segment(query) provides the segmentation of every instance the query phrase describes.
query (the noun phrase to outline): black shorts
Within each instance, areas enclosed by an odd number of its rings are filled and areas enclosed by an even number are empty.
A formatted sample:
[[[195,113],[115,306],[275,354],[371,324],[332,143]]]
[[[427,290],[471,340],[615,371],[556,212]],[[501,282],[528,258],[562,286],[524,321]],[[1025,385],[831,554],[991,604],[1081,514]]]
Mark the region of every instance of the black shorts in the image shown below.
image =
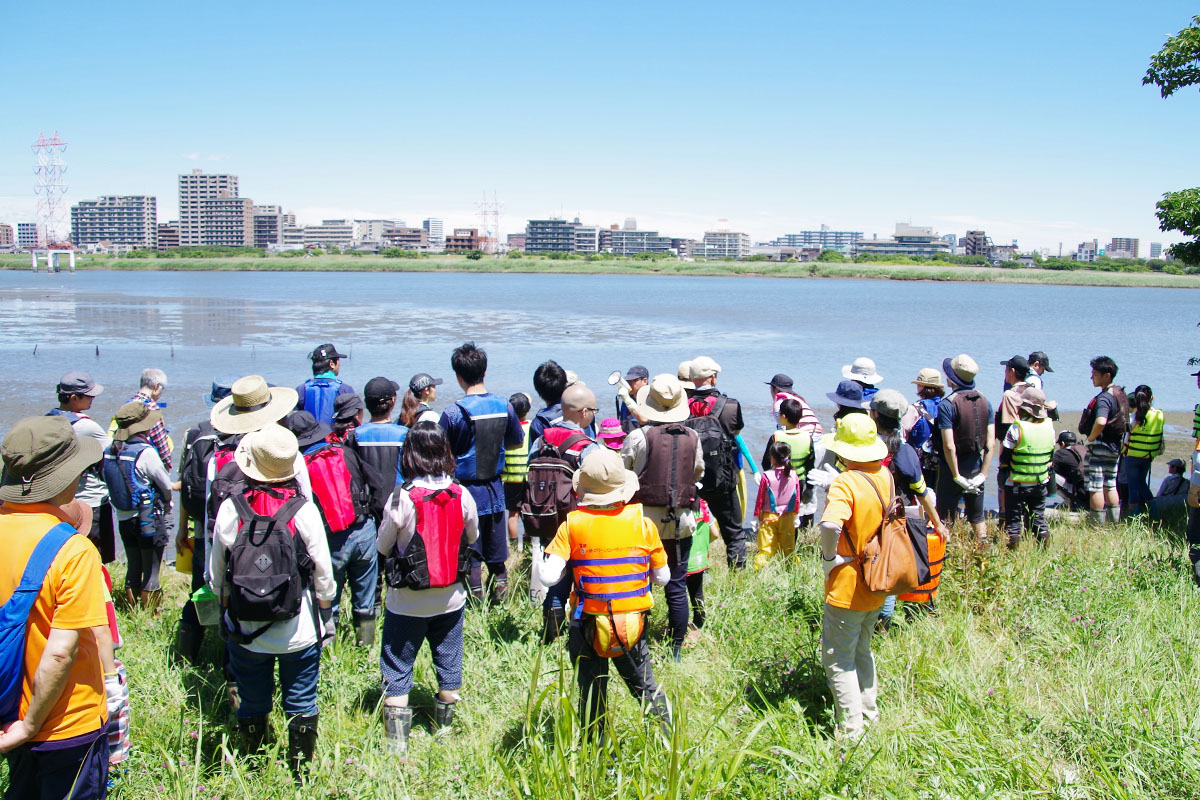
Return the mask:
[[[516,513],[519,509],[520,504],[524,498],[527,484],[526,482],[516,483],[507,483],[503,483],[505,499],[505,508],[510,512]]]

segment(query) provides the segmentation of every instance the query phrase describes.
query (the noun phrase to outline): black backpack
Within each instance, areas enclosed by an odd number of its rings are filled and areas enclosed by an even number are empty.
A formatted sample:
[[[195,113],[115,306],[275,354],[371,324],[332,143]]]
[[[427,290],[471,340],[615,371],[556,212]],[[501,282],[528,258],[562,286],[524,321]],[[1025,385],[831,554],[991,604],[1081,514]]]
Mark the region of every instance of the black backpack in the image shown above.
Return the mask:
[[[312,563],[303,541],[294,535],[288,524],[307,500],[298,493],[288,497],[271,489],[261,489],[265,493],[283,501],[269,517],[255,512],[242,492],[230,497],[237,510],[240,526],[234,542],[229,551],[226,572],[229,595],[228,613],[233,626],[229,635],[242,644],[252,641],[266,631],[273,623],[294,618],[301,611],[303,595],[311,580]],[[261,627],[249,634],[242,634],[237,622],[263,622]]]
[[[203,422],[188,431],[179,470],[181,504],[190,519],[199,520],[205,516],[205,498],[208,464],[218,445],[217,434],[208,422]]]
[[[705,415],[691,417],[683,423],[699,435],[705,469],[700,493],[704,496],[723,495],[735,490],[738,482],[734,456],[734,439],[725,429],[719,419],[728,401],[728,397],[720,395],[716,400],[711,412]]]
[[[559,526],[566,520],[567,514],[578,506],[571,480],[579,462],[568,457],[567,453],[574,445],[589,438],[584,433],[573,433],[565,439],[558,448],[544,441],[538,451],[529,463],[525,494],[518,508],[525,530],[529,535],[536,536],[546,545],[553,540]]]

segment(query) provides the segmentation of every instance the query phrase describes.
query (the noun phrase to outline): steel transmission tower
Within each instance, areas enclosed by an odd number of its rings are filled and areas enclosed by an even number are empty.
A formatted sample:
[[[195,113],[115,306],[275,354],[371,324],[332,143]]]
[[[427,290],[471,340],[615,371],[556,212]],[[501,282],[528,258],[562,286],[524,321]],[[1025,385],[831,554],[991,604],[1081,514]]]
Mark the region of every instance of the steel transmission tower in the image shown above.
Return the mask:
[[[50,246],[60,242],[59,227],[65,218],[67,185],[64,178],[67,168],[63,155],[68,144],[61,140],[56,130],[48,139],[42,132],[32,147],[37,163],[34,170],[36,176],[35,193],[37,200],[37,219],[42,228],[42,234],[45,238],[45,245]]]
[[[492,193],[491,200],[488,199],[488,193],[484,190],[482,202],[477,203],[480,231],[483,236],[484,251],[490,253],[497,253],[500,249],[500,220],[502,204],[498,201],[496,191]]]

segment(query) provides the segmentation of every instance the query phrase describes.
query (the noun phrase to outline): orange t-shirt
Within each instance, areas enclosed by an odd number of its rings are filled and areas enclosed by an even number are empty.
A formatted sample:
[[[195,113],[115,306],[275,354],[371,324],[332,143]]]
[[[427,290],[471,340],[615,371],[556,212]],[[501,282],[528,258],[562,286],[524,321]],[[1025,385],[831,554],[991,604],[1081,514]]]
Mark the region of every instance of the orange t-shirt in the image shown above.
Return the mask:
[[[105,603],[104,581],[98,552],[85,536],[75,535],[65,543],[52,563],[30,613],[24,658],[25,667],[19,713],[24,717],[32,696],[32,683],[52,628],[80,631],[77,653],[62,694],[33,740],[37,742],[67,739],[96,732],[107,722],[107,707],[102,668],[95,638],[89,628],[108,625]],[[4,541],[5,557],[0,565],[0,602],[7,602],[19,584],[26,565],[36,545],[50,528],[62,521],[73,522],[55,506],[43,503],[30,504],[5,504],[0,507],[0,540]]]
[[[821,521],[835,524],[843,529],[837,545],[837,555],[853,557],[855,551],[861,553],[864,546],[878,530],[883,516],[883,508],[879,498],[865,480],[871,480],[878,488],[885,501],[893,490],[891,476],[887,469],[877,466],[874,471],[848,472],[838,475],[829,487],[826,506]],[[867,589],[862,579],[861,568],[856,562],[835,566],[826,580],[825,602],[832,606],[857,611],[870,611],[882,606],[886,598]],[[854,550],[850,547],[847,536],[853,540]]]

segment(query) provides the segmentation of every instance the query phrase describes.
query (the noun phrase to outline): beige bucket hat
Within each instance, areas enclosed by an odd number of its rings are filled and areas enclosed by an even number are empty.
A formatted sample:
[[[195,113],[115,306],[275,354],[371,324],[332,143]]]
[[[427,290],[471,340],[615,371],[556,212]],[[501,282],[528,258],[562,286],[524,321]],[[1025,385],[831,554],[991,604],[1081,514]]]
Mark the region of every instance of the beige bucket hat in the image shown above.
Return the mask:
[[[945,384],[940,373],[935,368],[924,368],[919,371],[916,379],[910,383],[920,386],[926,386],[938,388],[945,388]]]
[[[297,439],[293,433],[279,425],[270,424],[261,429],[246,434],[240,442],[235,452],[235,459],[242,472],[250,478],[263,483],[277,483],[295,478],[297,456],[299,451]]]
[[[620,456],[614,451],[604,447],[592,449],[584,459],[579,469],[573,474],[573,487],[581,506],[601,506],[629,502],[640,486],[636,474],[626,469]]]
[[[269,387],[262,376],[250,375],[239,379],[232,384],[230,396],[217,403],[210,412],[210,422],[217,431],[229,434],[245,434],[265,427],[280,420],[296,407],[298,396],[296,390],[285,387]]]
[[[677,377],[660,373],[638,391],[636,400],[639,413],[651,422],[666,423],[683,421],[689,417],[687,397],[681,382]]]

